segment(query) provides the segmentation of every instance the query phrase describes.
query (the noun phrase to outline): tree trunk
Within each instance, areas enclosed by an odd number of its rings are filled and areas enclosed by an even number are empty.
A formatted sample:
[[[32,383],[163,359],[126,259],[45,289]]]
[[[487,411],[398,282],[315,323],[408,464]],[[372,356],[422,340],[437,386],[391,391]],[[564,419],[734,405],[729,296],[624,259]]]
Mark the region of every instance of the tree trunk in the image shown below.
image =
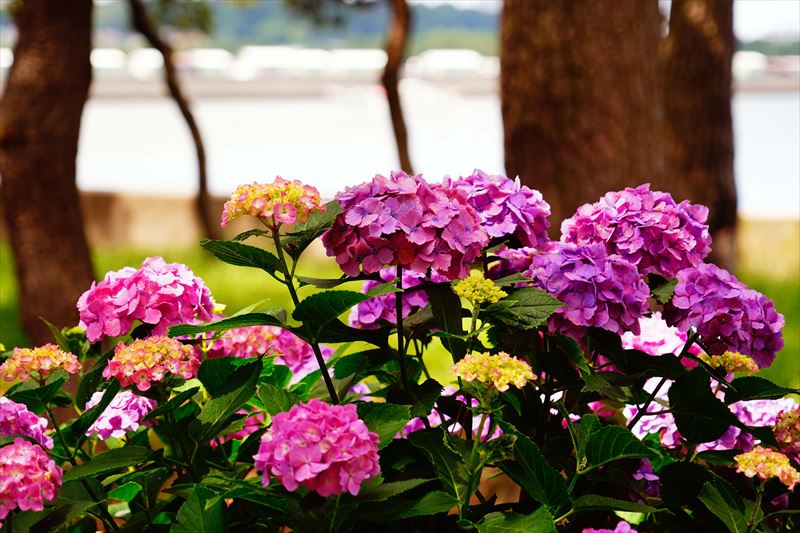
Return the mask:
[[[59,326],[77,324],[76,300],[94,279],[76,185],[76,162],[81,116],[91,81],[90,53],[92,0],[37,0],[22,2],[16,18],[19,36],[5,94],[0,102],[0,172],[2,176],[2,199],[16,265],[22,326],[33,344],[42,344],[52,339],[40,316]]]
[[[189,129],[195,147],[198,169],[198,192],[196,206],[196,213],[205,236],[212,239],[217,238],[219,234],[218,226],[211,218],[211,211],[212,207],[208,190],[206,157],[204,145],[200,131],[188,101],[179,82],[173,60],[173,51],[167,42],[161,38],[155,25],[141,0],[129,0],[131,11],[131,19],[133,28],[143,35],[152,47],[159,51],[163,58],[164,64],[165,79],[170,95],[176,103]]]
[[[413,170],[408,149],[407,132],[398,87],[400,69],[403,63],[408,37],[411,27],[411,14],[406,0],[388,0],[391,8],[392,18],[386,41],[387,62],[382,77],[382,83],[386,92],[395,139],[402,170],[413,175]]]
[[[551,233],[557,236],[561,220],[572,215],[580,204],[595,201],[607,191],[651,181],[655,188],[663,188],[661,122],[657,61],[661,19],[656,0],[618,0],[612,3],[592,0],[506,0],[501,19],[501,91],[504,126],[506,171],[510,176],[519,175],[523,183],[541,191],[553,210]]]
[[[714,243],[712,259],[725,268],[732,269],[735,262],[735,232],[737,216],[737,202],[733,164],[733,135],[731,109],[732,83],[732,59],[735,46],[733,27],[733,0],[672,0],[668,37],[662,42],[661,55],[664,83],[665,137],[668,170],[675,180],[675,188],[678,195],[709,207],[709,222]]]

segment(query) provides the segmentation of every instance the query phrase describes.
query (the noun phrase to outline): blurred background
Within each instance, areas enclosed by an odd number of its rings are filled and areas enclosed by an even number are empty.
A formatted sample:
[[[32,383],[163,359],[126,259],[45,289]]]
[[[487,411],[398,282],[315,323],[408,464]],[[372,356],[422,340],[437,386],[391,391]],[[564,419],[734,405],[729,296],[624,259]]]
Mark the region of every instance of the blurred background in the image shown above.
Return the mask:
[[[219,236],[218,217],[223,200],[239,183],[270,180],[277,175],[304,180],[330,199],[339,190],[397,168],[422,173],[430,180],[468,174],[475,168],[516,177],[541,191],[554,208],[553,230],[583,202],[595,201],[603,192],[643,183],[710,206],[716,261],[771,298],[786,317],[786,348],[768,374],[782,383],[800,385],[800,0],[238,0],[201,2],[122,0],[1,0],[0,5],[0,169],[3,229],[0,245],[0,341],[8,347],[45,342],[48,335],[38,316],[60,325],[75,324],[74,299],[108,270],[137,265],[149,254],[188,264],[233,311],[264,297],[272,306],[283,302],[261,275],[221,264],[198,249],[199,238]],[[304,265],[309,274],[332,274],[336,268],[318,249]]]

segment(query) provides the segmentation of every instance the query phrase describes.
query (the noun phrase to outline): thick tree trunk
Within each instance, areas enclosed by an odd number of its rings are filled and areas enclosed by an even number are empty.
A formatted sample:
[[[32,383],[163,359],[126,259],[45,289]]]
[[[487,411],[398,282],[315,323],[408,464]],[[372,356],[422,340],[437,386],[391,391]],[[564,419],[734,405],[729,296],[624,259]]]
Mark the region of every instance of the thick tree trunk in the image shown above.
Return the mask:
[[[709,222],[714,243],[712,260],[731,270],[735,262],[735,231],[737,215],[737,202],[733,165],[733,135],[731,109],[732,83],[732,59],[735,46],[733,28],[733,0],[672,0],[668,37],[662,43],[661,54],[664,82],[665,138],[668,170],[675,180],[676,191],[680,196],[710,207]]]
[[[412,175],[413,171],[408,148],[407,133],[398,87],[400,69],[403,63],[406,47],[411,26],[411,16],[409,7],[406,0],[389,0],[392,16],[386,44],[387,62],[382,77],[382,83],[386,92],[396,144],[402,170]]]
[[[81,117],[91,79],[90,53],[92,0],[34,0],[22,2],[16,19],[19,35],[5,93],[0,104],[0,172],[2,176],[2,200],[16,265],[22,326],[33,344],[41,344],[52,339],[40,316],[60,326],[77,324],[76,300],[89,286],[94,278],[81,213],[76,182],[76,158]]]
[[[217,224],[211,219],[211,202],[208,190],[207,168],[205,150],[204,145],[200,131],[188,101],[179,82],[174,64],[172,50],[168,43],[160,37],[156,26],[147,12],[142,0],[129,0],[131,11],[132,26],[147,39],[148,43],[162,55],[164,63],[165,81],[170,95],[177,104],[190,132],[195,148],[198,170],[198,193],[196,207],[196,212],[203,231],[207,238],[218,238],[219,233]]]
[[[501,20],[501,91],[504,126],[506,171],[510,176],[519,175],[523,183],[540,190],[553,209],[551,233],[557,235],[561,219],[572,215],[581,203],[596,201],[605,192],[650,181],[657,188],[663,188],[660,95],[658,80],[657,58],[661,19],[656,0],[618,0],[612,3],[593,0],[506,0]]]

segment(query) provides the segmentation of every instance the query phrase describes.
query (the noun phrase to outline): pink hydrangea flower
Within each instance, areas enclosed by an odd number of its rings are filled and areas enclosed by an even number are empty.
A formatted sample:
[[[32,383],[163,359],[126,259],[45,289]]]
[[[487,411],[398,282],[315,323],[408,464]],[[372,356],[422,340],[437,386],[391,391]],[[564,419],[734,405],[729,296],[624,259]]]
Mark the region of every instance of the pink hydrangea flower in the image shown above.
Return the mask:
[[[17,380],[26,381],[32,377],[41,381],[45,381],[54,370],[62,370],[70,374],[76,374],[82,367],[74,354],[62,351],[59,347],[53,344],[47,344],[36,348],[14,348],[12,356],[4,361],[0,368],[0,373],[7,382]]]
[[[627,522],[623,520],[618,523],[614,529],[603,528],[599,529],[589,528],[582,529],[582,533],[637,533],[637,530],[633,529],[631,525]]]
[[[521,185],[518,177],[514,180],[502,175],[490,175],[476,169],[472,175],[450,182],[450,186],[466,192],[469,204],[476,209],[481,217],[482,223],[490,237],[515,236],[523,246],[537,247],[549,241],[546,230],[549,226],[550,207],[539,191]]]
[[[23,404],[15,402],[5,397],[0,397],[0,436],[23,435],[32,438],[42,446],[48,449],[53,449],[53,440],[45,433],[48,426],[48,420],[38,416],[32,412]]]
[[[97,435],[103,441],[110,437],[121,438],[129,431],[136,431],[143,423],[145,416],[156,407],[157,403],[151,399],[137,395],[130,391],[126,390],[118,393],[96,421],[86,432],[87,436]],[[99,404],[105,391],[99,391],[94,393],[85,406],[85,411]]]
[[[737,472],[742,473],[751,478],[758,476],[762,481],[776,476],[791,492],[797,483],[800,483],[800,473],[791,464],[788,457],[779,452],[761,447],[757,446],[750,451],[733,457],[737,463]]]
[[[355,405],[329,405],[315,398],[304,404],[296,404],[289,411],[275,415],[270,428],[262,437],[258,453],[254,456],[256,469],[263,474],[263,485],[268,486],[270,475],[274,476],[288,491],[294,491],[301,485],[325,497],[346,492],[356,496],[359,492],[362,482],[379,474],[377,434],[370,432],[365,424],[358,417]]]
[[[0,520],[4,520],[8,514],[17,508],[22,511],[44,511],[44,504],[55,499],[62,480],[62,471],[40,446],[21,438],[16,438],[14,442],[0,448]]]
[[[348,189],[337,197],[343,209],[330,230],[324,234],[322,239],[329,256],[334,256],[341,269],[348,275],[357,276],[360,272],[375,273],[387,266],[398,266],[415,271],[423,275],[440,275],[449,280],[464,277],[468,274],[470,264],[479,257],[482,249],[488,242],[488,235],[482,226],[480,216],[469,204],[465,193],[445,184],[429,184],[419,176],[409,176],[402,172],[393,172],[388,178],[378,175],[371,181]]]
[[[372,298],[358,304],[350,313],[349,322],[354,327],[362,329],[373,329],[379,327],[381,322],[397,323],[396,302],[396,294],[388,294]],[[404,270],[402,273],[403,277],[402,286],[406,291],[402,299],[402,317],[406,318],[429,303],[425,290],[407,290],[419,286],[424,279],[422,275],[412,270]],[[396,268],[389,267],[379,270],[379,276],[386,282],[396,279]],[[367,280],[361,291],[365,293],[381,283],[377,281]]]
[[[163,336],[154,336],[146,339],[139,339],[126,346],[123,342],[119,343],[111,360],[103,371],[102,375],[107,378],[116,377],[124,388],[133,384],[141,391],[147,391],[153,382],[161,382],[169,372],[187,379],[195,377],[201,362],[192,346],[181,344],[178,340]]]
[[[165,334],[171,325],[191,323],[199,319],[205,321],[212,317],[214,302],[203,280],[195,276],[187,266],[179,263],[166,263],[162,257],[150,257],[145,259],[139,269],[129,267],[107,273],[103,280],[92,285],[79,299],[77,305],[80,315],[80,325],[86,330],[88,340],[94,342],[106,337],[120,336],[129,332],[135,320],[154,325],[152,334],[157,335]]]
[[[725,270],[711,264],[704,264],[680,271],[677,276],[678,281],[673,298],[664,308],[664,317],[668,324],[676,326],[683,332],[695,327],[711,355],[720,355],[728,351],[749,355],[763,368],[769,366],[784,344],[781,330],[784,325],[784,317],[776,311],[774,303],[759,292],[750,289]]]
[[[636,187],[608,193],[595,203],[582,205],[572,218],[564,220],[561,227],[562,241],[577,244],[602,244],[609,254],[617,254],[637,266],[642,275],[654,273],[671,280],[682,269],[699,265],[711,250],[711,239],[707,223],[708,208],[685,201],[677,204],[668,192],[650,191],[649,183]]]
[[[285,180],[278,176],[273,182],[263,184],[255,183],[238,186],[223,207],[220,226],[224,227],[233,219],[247,215],[255,217],[270,225],[276,224],[292,224],[296,222],[305,222],[312,211],[324,211],[325,206],[321,201],[318,190],[297,180]]]

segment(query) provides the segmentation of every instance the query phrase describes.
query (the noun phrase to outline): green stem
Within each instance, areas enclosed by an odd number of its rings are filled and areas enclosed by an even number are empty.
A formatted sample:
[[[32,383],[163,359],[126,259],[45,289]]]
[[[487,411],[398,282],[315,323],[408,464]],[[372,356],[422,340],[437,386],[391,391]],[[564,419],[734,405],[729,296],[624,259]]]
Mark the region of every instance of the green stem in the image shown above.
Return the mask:
[[[273,223],[274,224],[270,227],[275,245],[278,258],[283,268],[285,278],[284,282],[288,289],[295,308],[300,302],[293,281],[296,264],[296,260],[290,270],[287,265],[281,243],[277,224]],[[314,339],[310,343],[322,375],[323,380],[330,396],[332,403],[339,404],[340,400],[327,368],[327,366],[321,352],[318,342]]]
[[[748,528],[748,532],[752,530],[755,525],[758,512],[760,509],[765,486],[766,479],[762,479],[757,490],[756,498],[750,518],[747,523],[749,527]]]
[[[404,390],[408,390],[408,378],[405,357],[405,351],[403,331],[402,300],[403,296],[402,277],[402,267],[397,265],[397,287],[399,291],[395,293],[395,301],[397,325],[397,336],[398,348],[397,346],[399,360],[401,377],[401,383]]]

